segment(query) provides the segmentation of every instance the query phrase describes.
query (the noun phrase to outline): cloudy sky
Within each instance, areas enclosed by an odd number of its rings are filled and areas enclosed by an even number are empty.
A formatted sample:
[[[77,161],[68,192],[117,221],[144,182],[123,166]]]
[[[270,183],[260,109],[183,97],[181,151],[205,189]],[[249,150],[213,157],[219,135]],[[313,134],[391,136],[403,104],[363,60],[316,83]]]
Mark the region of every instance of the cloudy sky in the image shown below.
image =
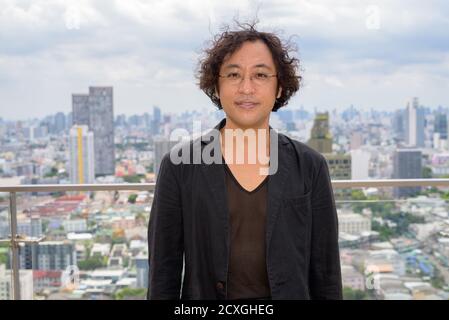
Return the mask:
[[[259,30],[278,32],[283,38],[293,37],[303,69],[304,87],[291,101],[290,106],[323,109],[344,108],[351,104],[361,108],[387,109],[404,107],[407,100],[416,95],[427,106],[449,105],[449,3],[445,1],[392,0],[376,1],[346,0],[207,1],[81,0],[0,0],[0,117],[7,119],[23,119],[42,116],[59,111],[67,112],[71,111],[71,93],[85,93],[91,85],[114,86],[114,112],[128,114],[150,112],[155,104],[163,110],[172,112],[214,107],[197,87],[194,72],[201,50],[224,23],[232,23],[233,17],[245,22],[259,16]]]

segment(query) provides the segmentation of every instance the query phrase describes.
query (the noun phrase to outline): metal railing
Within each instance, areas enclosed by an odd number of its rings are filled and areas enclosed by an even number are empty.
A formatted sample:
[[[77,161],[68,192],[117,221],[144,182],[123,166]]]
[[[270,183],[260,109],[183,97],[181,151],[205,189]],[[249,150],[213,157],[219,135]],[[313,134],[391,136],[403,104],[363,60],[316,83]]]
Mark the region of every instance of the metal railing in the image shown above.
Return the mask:
[[[19,258],[19,243],[36,243],[43,239],[33,239],[25,238],[17,234],[17,219],[16,194],[19,192],[51,192],[74,191],[154,191],[155,187],[155,183],[130,183],[128,184],[62,184],[46,185],[22,185],[0,186],[0,193],[9,193],[10,225],[11,237],[7,240],[2,240],[9,242],[12,252],[13,295],[14,300],[20,300]],[[390,179],[386,180],[332,180],[333,189],[358,188],[381,187],[417,187],[415,186],[449,187],[449,179]]]

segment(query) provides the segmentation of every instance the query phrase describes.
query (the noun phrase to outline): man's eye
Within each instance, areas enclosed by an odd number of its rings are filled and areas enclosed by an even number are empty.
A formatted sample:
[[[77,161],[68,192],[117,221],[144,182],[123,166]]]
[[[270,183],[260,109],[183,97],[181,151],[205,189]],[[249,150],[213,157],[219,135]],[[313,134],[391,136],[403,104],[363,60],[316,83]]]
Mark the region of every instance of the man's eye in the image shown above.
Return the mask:
[[[240,78],[240,75],[237,73],[232,73],[228,74],[227,78],[232,79],[236,79]]]
[[[268,78],[268,75],[264,73],[257,73],[256,76],[256,78],[260,79],[264,79]]]

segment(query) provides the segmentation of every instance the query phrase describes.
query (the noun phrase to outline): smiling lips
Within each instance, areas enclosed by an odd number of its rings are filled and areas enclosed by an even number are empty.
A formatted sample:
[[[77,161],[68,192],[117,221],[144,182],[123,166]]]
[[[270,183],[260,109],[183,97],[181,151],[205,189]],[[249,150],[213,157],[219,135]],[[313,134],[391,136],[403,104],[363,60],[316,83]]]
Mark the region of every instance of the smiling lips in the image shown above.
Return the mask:
[[[236,101],[235,105],[236,104],[239,107],[246,109],[251,109],[257,106],[259,104],[253,101]]]

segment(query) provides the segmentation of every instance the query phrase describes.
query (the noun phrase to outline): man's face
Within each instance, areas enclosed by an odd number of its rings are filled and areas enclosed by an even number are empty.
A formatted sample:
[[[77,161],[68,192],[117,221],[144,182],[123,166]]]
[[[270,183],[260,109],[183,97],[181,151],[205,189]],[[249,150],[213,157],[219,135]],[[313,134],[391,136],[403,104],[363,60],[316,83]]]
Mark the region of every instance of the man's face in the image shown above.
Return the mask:
[[[220,101],[227,118],[226,126],[229,128],[259,128],[268,126],[270,113],[274,105],[276,97],[280,97],[281,89],[277,92],[277,77],[275,76],[277,71],[270,51],[266,44],[259,40],[252,42],[248,41],[243,43],[243,45],[231,55],[224,60],[220,69],[219,86],[219,95]]]

